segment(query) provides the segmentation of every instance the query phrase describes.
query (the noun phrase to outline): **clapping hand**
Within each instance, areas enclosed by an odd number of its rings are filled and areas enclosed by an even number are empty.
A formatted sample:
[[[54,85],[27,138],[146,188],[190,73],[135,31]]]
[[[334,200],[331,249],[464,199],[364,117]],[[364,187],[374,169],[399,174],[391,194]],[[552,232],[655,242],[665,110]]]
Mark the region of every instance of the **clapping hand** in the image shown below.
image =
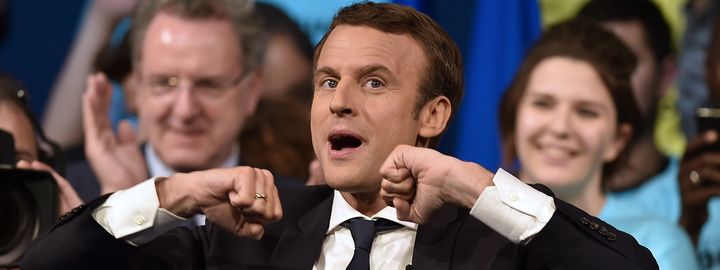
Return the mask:
[[[112,93],[111,86],[106,76],[102,72],[88,76],[87,81],[87,89],[83,96],[83,124],[85,139],[85,152],[90,164],[98,178],[102,194],[113,192],[120,189],[128,188],[148,178],[145,162],[133,129],[127,121],[120,122],[117,135],[113,132],[108,114]]]

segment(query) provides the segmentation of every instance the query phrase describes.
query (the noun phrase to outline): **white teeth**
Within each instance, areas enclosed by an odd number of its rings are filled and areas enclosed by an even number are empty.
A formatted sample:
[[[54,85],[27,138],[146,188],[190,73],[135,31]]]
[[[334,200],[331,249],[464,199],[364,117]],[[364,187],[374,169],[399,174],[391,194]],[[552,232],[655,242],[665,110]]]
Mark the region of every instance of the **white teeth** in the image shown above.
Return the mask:
[[[570,151],[567,151],[561,148],[555,147],[544,147],[543,152],[547,155],[554,158],[566,158],[571,156],[571,155]]]

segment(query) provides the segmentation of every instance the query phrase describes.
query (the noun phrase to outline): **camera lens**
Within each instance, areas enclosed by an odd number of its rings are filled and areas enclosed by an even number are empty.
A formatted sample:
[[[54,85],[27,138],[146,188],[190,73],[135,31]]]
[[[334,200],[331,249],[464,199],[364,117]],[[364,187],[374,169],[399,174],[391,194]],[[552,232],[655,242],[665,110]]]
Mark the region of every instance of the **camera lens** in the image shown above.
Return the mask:
[[[20,257],[30,242],[36,235],[38,231],[38,222],[36,206],[29,191],[25,189],[10,189],[10,186],[0,183],[0,222],[0,252],[0,262],[14,261]]]

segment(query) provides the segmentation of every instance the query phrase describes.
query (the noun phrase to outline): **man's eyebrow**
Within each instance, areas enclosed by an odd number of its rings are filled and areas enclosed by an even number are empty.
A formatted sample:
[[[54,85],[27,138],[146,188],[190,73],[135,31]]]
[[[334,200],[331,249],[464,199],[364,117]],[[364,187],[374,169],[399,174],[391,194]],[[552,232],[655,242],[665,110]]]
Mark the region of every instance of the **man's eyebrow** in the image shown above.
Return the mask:
[[[394,79],[395,77],[391,71],[386,67],[382,65],[368,65],[359,68],[354,72],[356,77],[359,78],[363,77],[369,74],[375,73],[379,73],[383,74],[391,79]]]
[[[338,76],[338,73],[333,69],[329,67],[321,67],[315,71],[315,74],[325,74],[336,77]]]
[[[355,70],[353,75],[357,78],[361,78],[368,75],[368,74],[379,73],[384,75],[386,80],[393,81],[397,79],[390,70],[386,67],[382,65],[367,65],[359,68]],[[315,72],[316,75],[320,74],[324,74],[329,75],[335,77],[340,77],[339,73],[335,70],[329,67],[320,67]]]

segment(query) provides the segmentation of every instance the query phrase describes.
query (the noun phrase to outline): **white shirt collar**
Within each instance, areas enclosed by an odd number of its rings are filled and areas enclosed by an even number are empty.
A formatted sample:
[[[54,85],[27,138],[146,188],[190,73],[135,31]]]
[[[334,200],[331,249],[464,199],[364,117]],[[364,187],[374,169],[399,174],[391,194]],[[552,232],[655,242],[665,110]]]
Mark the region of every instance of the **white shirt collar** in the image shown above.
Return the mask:
[[[157,154],[154,149],[150,144],[145,144],[144,148],[146,164],[147,164],[150,175],[150,177],[169,176],[176,173],[175,171],[162,161]],[[225,168],[234,167],[239,165],[239,146],[236,142],[232,147],[229,155],[217,168]]]
[[[418,224],[412,222],[400,221],[397,217],[395,208],[387,206],[371,217],[368,217],[359,212],[355,209],[347,202],[339,191],[335,190],[333,198],[331,215],[327,233],[332,231],[341,224],[349,219],[359,217],[369,220],[375,220],[378,218],[382,218],[393,221],[406,227],[412,230],[417,230]]]

